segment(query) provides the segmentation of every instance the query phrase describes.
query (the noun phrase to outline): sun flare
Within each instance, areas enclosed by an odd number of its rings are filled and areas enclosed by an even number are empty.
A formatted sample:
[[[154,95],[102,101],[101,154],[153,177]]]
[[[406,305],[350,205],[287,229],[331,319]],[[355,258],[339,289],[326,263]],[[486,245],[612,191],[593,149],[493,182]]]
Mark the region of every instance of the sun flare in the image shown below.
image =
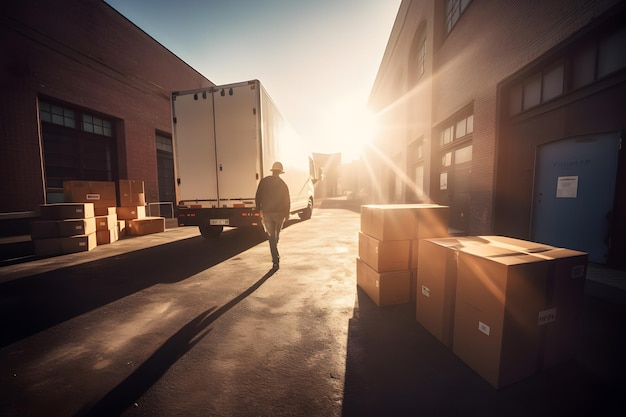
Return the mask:
[[[358,159],[363,150],[373,139],[376,133],[377,127],[375,115],[368,110],[364,105],[357,105],[350,103],[339,103],[329,109],[326,115],[327,139],[331,145],[342,153],[342,161],[347,162]]]

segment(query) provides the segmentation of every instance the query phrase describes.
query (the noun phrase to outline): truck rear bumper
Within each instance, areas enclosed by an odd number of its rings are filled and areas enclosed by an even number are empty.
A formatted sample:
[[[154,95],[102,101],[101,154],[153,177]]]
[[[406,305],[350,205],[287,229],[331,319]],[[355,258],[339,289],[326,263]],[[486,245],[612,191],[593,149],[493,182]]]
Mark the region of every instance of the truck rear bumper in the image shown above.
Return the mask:
[[[260,213],[255,208],[191,208],[179,207],[178,212],[178,220],[179,226],[215,226],[238,227],[256,227],[261,225]]]

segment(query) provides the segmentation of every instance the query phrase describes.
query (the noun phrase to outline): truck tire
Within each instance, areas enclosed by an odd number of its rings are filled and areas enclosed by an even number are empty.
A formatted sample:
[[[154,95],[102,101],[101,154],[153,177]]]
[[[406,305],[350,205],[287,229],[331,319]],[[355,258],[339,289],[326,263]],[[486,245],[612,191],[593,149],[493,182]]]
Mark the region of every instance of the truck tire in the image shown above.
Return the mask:
[[[307,207],[302,211],[298,213],[300,219],[303,220],[308,220],[312,217],[313,205],[313,200],[309,199]]]
[[[199,228],[201,235],[206,239],[213,239],[218,238],[223,230],[223,226],[218,226],[200,225]]]

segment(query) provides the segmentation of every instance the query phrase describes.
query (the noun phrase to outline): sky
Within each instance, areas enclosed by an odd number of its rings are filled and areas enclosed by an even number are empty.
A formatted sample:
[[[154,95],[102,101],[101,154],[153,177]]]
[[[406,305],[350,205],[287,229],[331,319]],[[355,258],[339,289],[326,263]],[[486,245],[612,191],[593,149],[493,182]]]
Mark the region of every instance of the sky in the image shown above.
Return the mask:
[[[279,110],[306,142],[312,152],[327,153],[341,152],[344,163],[357,158],[359,147],[370,138],[375,125],[365,107],[402,0],[104,0],[141,29],[216,85],[259,79]]]

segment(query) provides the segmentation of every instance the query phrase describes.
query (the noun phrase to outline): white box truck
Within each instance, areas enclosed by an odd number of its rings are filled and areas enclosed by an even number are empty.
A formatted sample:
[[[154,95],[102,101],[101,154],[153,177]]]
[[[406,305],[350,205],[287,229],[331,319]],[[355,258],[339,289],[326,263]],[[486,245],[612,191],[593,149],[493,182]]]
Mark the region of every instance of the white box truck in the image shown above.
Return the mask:
[[[202,235],[207,238],[218,237],[224,227],[261,227],[259,212],[254,205],[257,186],[263,177],[271,174],[270,169],[274,161],[282,162],[285,173],[281,176],[288,186],[291,198],[291,214],[297,213],[304,220],[311,218],[314,200],[315,166],[311,155],[291,126],[284,120],[258,79],[244,82],[187,91],[173,92],[171,96],[176,184],[178,220],[180,226],[198,226]]]

